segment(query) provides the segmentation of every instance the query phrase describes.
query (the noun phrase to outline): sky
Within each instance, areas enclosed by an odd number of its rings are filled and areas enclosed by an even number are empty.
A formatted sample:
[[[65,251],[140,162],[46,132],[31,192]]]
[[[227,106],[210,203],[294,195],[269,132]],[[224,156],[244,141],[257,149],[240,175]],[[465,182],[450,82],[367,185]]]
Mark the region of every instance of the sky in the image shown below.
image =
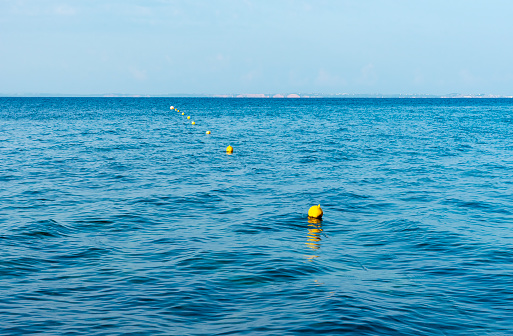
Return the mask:
[[[440,95],[451,93],[513,95],[513,0],[353,0],[68,0],[0,0],[0,94],[46,93],[79,95],[113,93],[140,94],[204,94],[271,93],[429,94]]]

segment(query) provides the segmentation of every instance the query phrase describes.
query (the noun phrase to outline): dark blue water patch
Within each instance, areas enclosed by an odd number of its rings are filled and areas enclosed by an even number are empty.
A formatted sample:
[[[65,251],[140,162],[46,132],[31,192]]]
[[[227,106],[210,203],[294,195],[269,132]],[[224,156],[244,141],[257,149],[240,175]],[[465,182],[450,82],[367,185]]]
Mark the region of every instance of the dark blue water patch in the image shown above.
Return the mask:
[[[512,215],[512,212],[508,209],[505,208],[503,204],[479,201],[466,201],[459,199],[447,199],[442,202],[442,204],[449,205],[453,206],[456,211],[474,211],[478,212],[485,211],[488,213],[494,213],[506,215]]]
[[[461,335],[512,334],[512,246],[512,136],[513,104],[511,100],[407,99],[286,99],[108,98],[0,98],[0,250],[0,309],[3,317],[0,334],[30,333],[91,335],[142,334],[212,335],[248,334]],[[306,214],[309,207],[321,203],[325,213],[323,221],[309,221]],[[169,110],[169,105],[177,106],[198,123],[192,126],[182,115]],[[236,149],[231,156],[224,152],[229,144]]]
[[[127,232],[127,230],[131,232],[139,230],[152,225],[157,219],[151,219],[145,216],[134,213],[129,213],[121,211],[108,214],[106,213],[101,217],[87,215],[71,216],[73,226],[80,230],[96,232],[97,230],[106,231],[122,231]]]
[[[39,220],[34,222],[30,222],[25,225],[21,227],[13,228],[14,233],[18,237],[15,239],[22,239],[22,237],[33,238],[39,238],[43,239],[46,237],[51,237],[55,238],[64,237],[71,235],[75,230],[67,225],[62,223],[60,223],[53,219],[47,219],[45,220]]]

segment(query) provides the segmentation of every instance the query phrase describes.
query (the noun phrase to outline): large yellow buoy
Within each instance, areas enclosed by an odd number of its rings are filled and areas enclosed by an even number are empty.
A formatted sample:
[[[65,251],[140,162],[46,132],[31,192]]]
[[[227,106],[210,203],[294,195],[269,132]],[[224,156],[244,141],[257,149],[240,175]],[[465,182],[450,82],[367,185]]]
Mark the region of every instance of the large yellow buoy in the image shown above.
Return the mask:
[[[206,134],[211,134],[211,131],[206,131]]]
[[[309,209],[308,214],[308,216],[312,218],[316,218],[318,219],[322,218],[323,214],[323,212],[319,204],[318,206],[313,206]]]
[[[184,112],[182,112],[182,115],[184,115]]]
[[[191,124],[194,125],[195,125],[195,122],[193,120]]]
[[[188,116],[187,115],[187,119],[190,119],[192,117]]]
[[[226,149],[226,152],[229,153],[233,153],[233,147],[229,145]]]

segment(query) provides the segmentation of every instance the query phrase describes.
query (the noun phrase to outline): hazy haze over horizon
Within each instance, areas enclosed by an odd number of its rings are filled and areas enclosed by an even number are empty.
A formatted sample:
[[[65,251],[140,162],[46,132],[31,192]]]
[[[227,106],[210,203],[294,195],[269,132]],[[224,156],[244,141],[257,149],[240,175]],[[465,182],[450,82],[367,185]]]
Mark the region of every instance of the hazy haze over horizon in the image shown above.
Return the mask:
[[[260,93],[285,92],[413,94],[484,93],[503,95],[513,95],[513,46],[509,41],[513,28],[510,16],[513,9],[512,1],[346,1],[326,0],[306,1],[228,0],[210,1],[160,0],[138,1],[34,1],[0,1],[0,94],[34,93],[91,94],[111,92],[149,94],[216,94],[246,92]]]

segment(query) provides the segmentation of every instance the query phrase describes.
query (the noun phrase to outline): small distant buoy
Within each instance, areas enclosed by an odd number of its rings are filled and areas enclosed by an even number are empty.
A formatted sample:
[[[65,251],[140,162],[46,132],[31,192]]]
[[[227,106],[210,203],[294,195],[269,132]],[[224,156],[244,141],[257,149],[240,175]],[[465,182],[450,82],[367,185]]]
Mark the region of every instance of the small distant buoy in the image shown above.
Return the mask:
[[[170,106],[170,110],[173,110],[174,108],[174,106]]]
[[[182,112],[182,115],[184,115],[184,112]]]
[[[229,153],[233,153],[233,147],[229,145],[226,149],[226,152]]]
[[[190,119],[190,116],[187,116],[187,119]]]
[[[308,216],[312,218],[316,218],[318,219],[322,218],[323,214],[323,212],[319,204],[318,206],[313,206],[309,209],[308,214]]]
[[[195,125],[195,123],[196,122],[192,121],[192,125]]]
[[[206,131],[206,134],[211,134],[211,131]]]

